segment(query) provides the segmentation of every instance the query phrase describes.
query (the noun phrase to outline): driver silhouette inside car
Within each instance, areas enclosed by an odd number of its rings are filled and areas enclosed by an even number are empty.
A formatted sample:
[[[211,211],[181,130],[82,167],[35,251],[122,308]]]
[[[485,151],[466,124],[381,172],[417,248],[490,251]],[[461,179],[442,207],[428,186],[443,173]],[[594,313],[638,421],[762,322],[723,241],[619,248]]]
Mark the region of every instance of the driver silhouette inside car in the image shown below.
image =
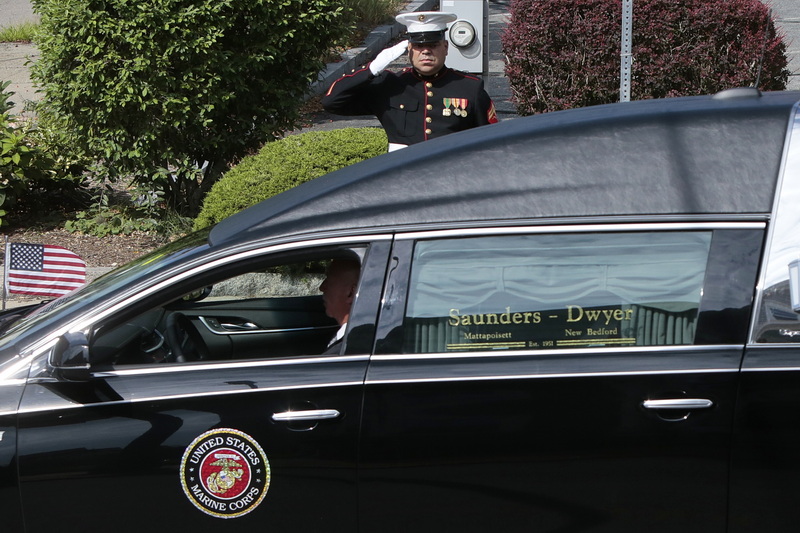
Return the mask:
[[[360,262],[354,259],[334,259],[328,267],[326,277],[319,288],[323,295],[323,300],[326,314],[339,324],[339,328],[323,353],[328,355],[340,353],[342,341],[345,333],[350,314],[350,310],[356,294],[360,271]]]

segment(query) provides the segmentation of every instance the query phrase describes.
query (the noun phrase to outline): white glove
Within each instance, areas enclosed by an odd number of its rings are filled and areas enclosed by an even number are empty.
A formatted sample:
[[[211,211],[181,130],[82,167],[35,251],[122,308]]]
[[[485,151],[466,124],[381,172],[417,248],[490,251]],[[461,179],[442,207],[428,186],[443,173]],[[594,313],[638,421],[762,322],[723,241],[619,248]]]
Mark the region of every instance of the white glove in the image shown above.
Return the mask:
[[[408,43],[408,39],[401,42],[380,52],[374,60],[370,64],[369,68],[373,75],[378,75],[393,61],[397,59],[407,51]]]

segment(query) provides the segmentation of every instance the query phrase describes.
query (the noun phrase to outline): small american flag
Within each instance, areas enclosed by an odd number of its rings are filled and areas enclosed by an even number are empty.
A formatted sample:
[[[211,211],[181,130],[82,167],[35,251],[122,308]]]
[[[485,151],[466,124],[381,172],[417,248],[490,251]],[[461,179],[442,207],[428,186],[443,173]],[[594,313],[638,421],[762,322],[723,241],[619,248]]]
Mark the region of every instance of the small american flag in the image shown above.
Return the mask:
[[[78,255],[63,247],[39,244],[17,243],[10,243],[6,251],[5,280],[6,288],[9,293],[57,297],[68,293],[84,284],[86,276],[86,264]]]

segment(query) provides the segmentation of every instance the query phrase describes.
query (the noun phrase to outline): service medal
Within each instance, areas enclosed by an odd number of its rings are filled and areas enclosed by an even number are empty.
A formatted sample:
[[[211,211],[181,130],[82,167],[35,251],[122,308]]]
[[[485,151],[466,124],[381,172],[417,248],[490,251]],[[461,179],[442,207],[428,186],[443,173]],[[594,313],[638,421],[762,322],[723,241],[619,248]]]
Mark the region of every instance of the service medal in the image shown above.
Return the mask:
[[[459,98],[461,99],[456,99],[458,110],[458,111],[457,115],[461,117],[466,117],[467,115],[468,99],[463,99]]]
[[[454,112],[456,116],[461,116],[463,111],[462,109],[463,105],[464,99],[458,98],[454,98],[453,101],[455,109]]]

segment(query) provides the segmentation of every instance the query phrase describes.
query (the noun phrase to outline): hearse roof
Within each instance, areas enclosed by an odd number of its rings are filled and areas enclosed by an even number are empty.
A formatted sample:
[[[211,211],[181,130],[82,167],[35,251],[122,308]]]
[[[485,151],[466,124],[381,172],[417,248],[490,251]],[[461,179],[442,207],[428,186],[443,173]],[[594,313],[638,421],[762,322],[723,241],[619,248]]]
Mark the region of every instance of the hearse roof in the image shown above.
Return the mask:
[[[710,96],[652,100],[597,106],[510,120],[448,136],[383,155],[323,176],[258,204],[220,222],[208,237],[212,245],[231,241],[315,232],[385,229],[431,224],[579,216],[733,214],[770,213],[790,116],[800,92],[759,93],[753,89],[737,89]]]

